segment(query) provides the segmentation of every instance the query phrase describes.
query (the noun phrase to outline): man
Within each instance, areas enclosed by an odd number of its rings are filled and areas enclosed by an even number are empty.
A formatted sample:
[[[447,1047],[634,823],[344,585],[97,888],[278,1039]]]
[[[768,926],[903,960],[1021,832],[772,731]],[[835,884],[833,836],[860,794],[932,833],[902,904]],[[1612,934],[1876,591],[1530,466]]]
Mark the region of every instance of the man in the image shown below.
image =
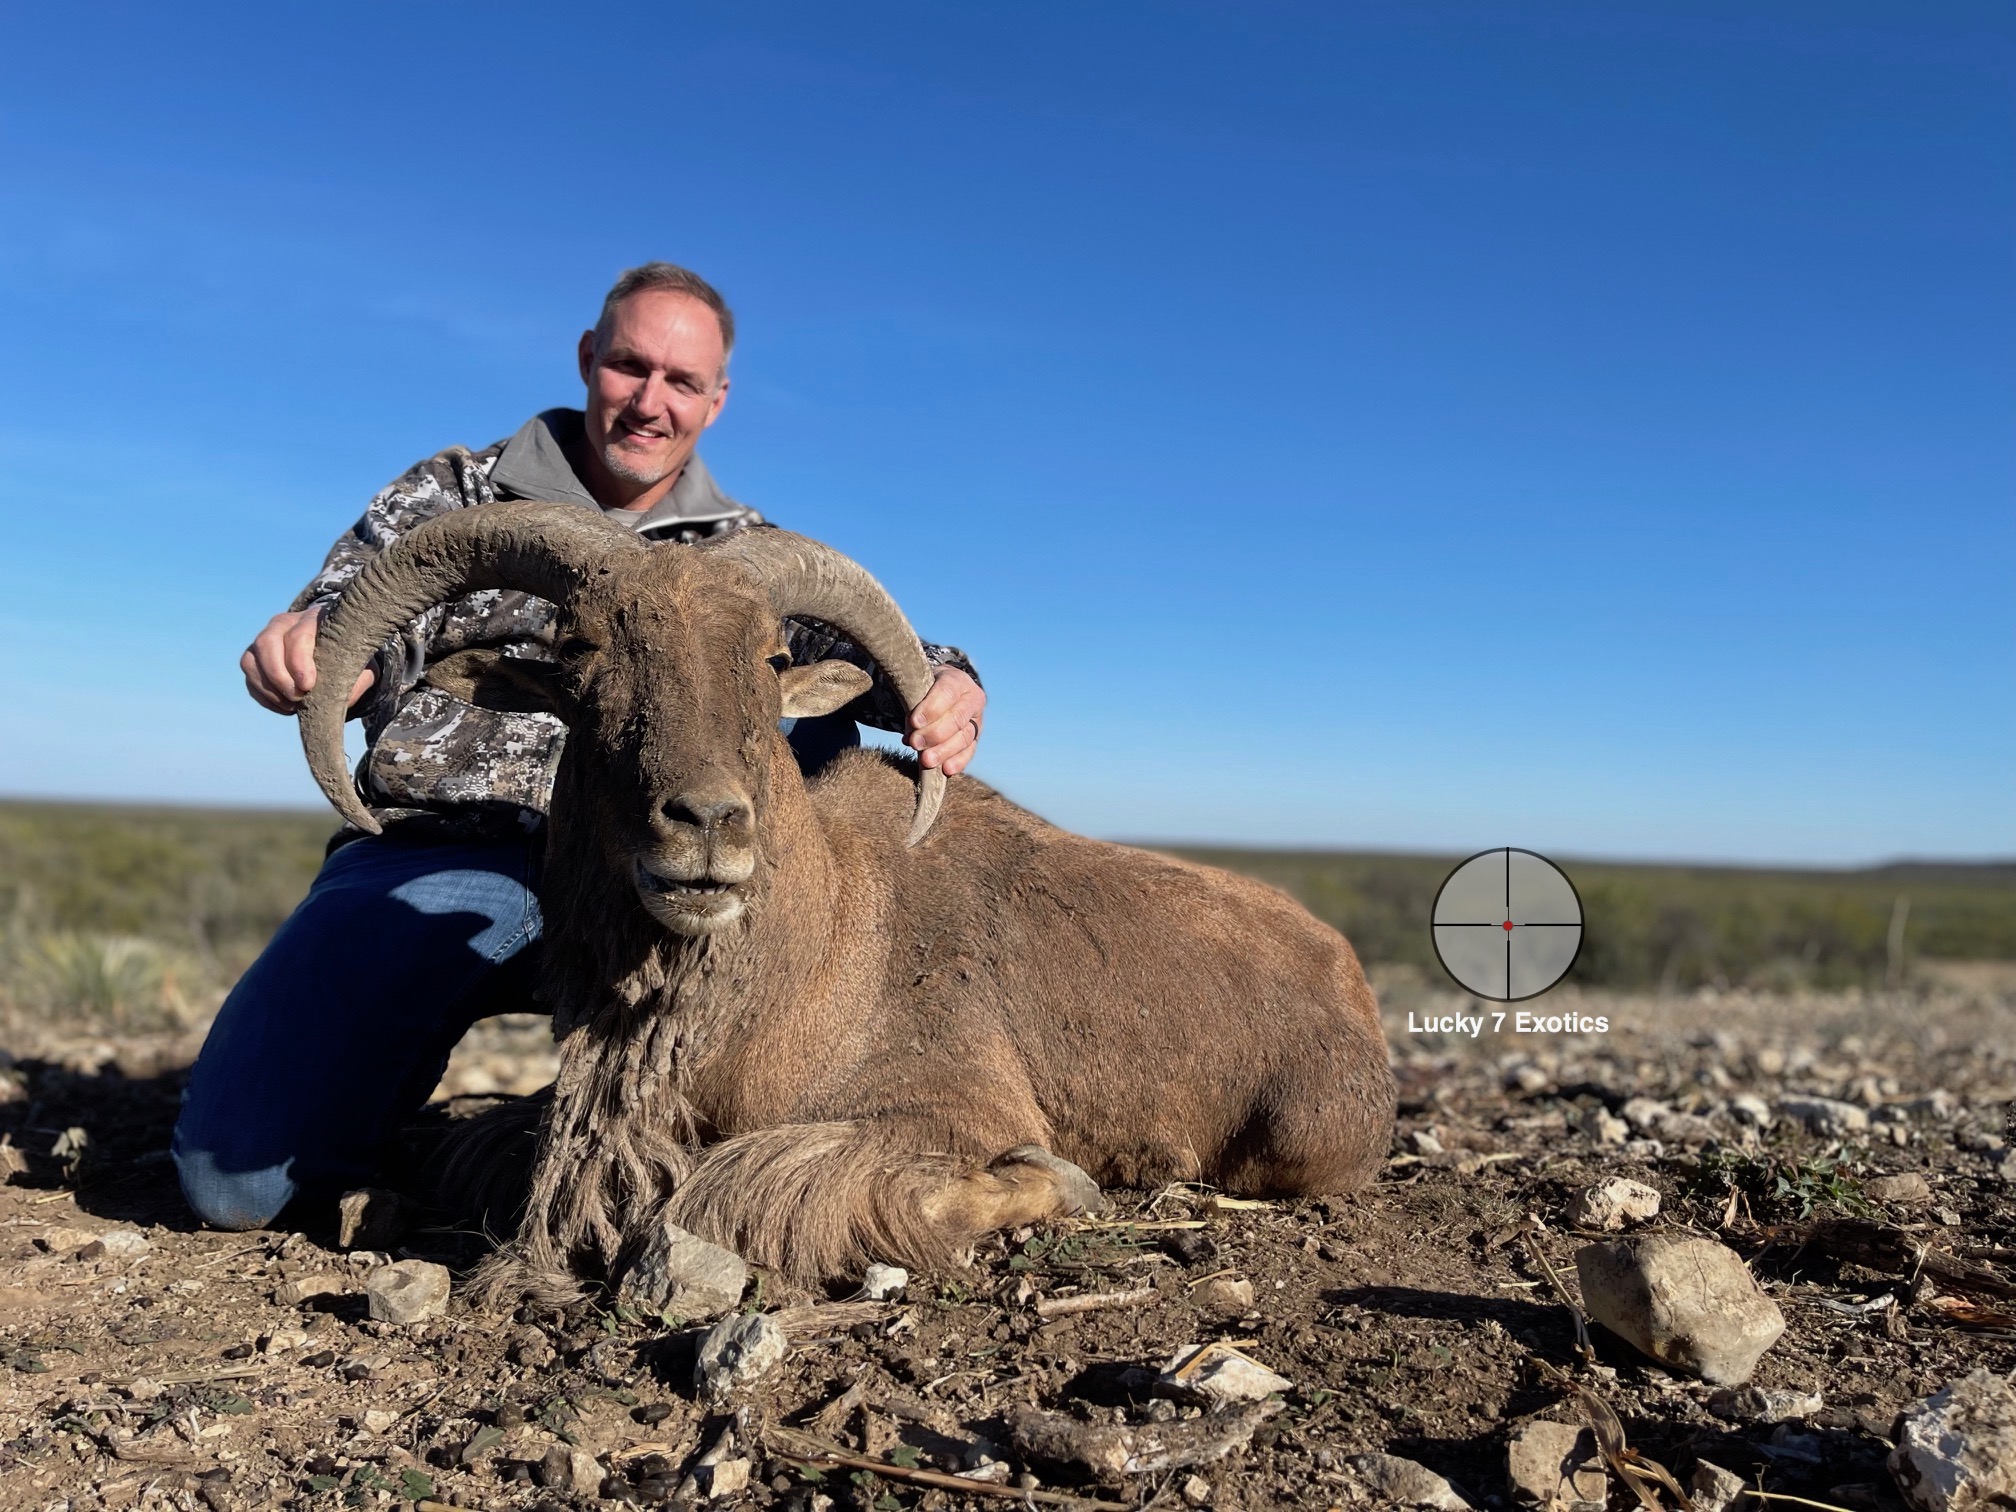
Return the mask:
[[[359,786],[386,828],[383,837],[340,836],[308,896],[225,1000],[193,1073],[172,1148],[186,1197],[202,1218],[227,1229],[264,1226],[296,1195],[330,1196],[370,1180],[389,1141],[437,1084],[451,1047],[478,1017],[527,1007],[540,924],[536,851],[565,731],[557,719],[483,694],[465,674],[466,651],[546,659],[555,607],[528,594],[487,591],[432,609],[382,652],[349,693],[370,742]],[[593,508],[655,540],[693,541],[762,523],[756,512],[720,494],[694,448],[726,403],[734,320],[718,292],[690,271],[657,262],[624,273],[578,346],[585,410],[547,410],[481,453],[454,447],[416,466],[375,497],[292,607],[262,630],[240,661],[251,696],[270,710],[291,715],[315,681],[315,637],[322,615],[376,552],[431,515],[508,498],[541,498]],[[904,731],[921,762],[956,776],[969,762],[984,720],[985,696],[961,652],[925,644],[937,680],[913,715],[882,677],[855,707],[787,731],[801,765],[810,772],[858,739],[851,716]],[[867,659],[824,626],[791,621],[786,627],[795,660]]]

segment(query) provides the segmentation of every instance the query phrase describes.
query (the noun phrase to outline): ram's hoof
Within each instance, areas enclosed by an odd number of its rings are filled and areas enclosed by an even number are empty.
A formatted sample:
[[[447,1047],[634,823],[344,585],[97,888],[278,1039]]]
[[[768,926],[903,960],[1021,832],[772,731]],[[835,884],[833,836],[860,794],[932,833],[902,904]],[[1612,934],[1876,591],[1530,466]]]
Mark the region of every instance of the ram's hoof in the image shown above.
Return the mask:
[[[1060,1217],[1099,1213],[1106,1210],[1108,1203],[1096,1182],[1081,1168],[1039,1146],[1031,1144],[1014,1147],[993,1161],[994,1168],[1010,1163],[1038,1167],[1051,1175],[1058,1195]]]

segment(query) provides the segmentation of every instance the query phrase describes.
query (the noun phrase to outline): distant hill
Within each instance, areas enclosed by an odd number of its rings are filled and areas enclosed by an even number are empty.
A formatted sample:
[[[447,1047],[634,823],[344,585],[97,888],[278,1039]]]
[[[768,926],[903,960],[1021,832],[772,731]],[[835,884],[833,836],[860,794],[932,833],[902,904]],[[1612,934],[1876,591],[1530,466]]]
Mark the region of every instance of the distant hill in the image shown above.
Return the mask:
[[[1572,979],[1603,986],[1685,988],[1712,981],[1786,986],[1879,983],[1913,958],[2016,960],[2016,861],[1973,862],[1910,858],[1858,870],[1594,861],[1557,857],[1582,894],[1588,930]],[[158,805],[0,800],[0,923],[11,931],[63,931],[152,938],[214,958],[241,962],[267,938],[304,893],[338,824],[328,811],[208,809]],[[1347,935],[1368,963],[1411,963],[1439,977],[1427,928],[1435,892],[1459,856],[1178,846],[1162,848],[1261,878],[1288,891]],[[1891,959],[1892,926],[1901,918],[1902,958]]]

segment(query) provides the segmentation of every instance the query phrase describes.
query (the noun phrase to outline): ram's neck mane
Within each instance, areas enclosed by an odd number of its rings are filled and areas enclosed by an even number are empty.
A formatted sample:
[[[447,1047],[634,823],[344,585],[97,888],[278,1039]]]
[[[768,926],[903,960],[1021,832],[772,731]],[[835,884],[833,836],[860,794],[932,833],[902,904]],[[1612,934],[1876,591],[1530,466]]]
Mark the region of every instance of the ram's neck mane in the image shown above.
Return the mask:
[[[726,1033],[760,1015],[765,1004],[791,1000],[819,952],[819,942],[792,928],[790,900],[803,886],[823,883],[829,860],[822,832],[800,786],[776,795],[742,924],[724,935],[692,939],[669,934],[645,912],[625,872],[608,861],[592,804],[566,801],[580,796],[563,761],[541,887],[544,914],[542,992],[553,1011],[561,1064],[539,1146],[516,1250],[535,1282],[550,1286],[582,1267],[615,1273],[689,1169],[707,1122],[689,1101],[696,1070]]]

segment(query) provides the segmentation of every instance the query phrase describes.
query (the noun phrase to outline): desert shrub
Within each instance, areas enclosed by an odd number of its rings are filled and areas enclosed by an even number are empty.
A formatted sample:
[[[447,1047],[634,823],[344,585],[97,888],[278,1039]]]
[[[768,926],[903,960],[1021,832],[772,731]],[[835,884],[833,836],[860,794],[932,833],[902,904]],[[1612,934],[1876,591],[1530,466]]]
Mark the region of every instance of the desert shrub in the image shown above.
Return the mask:
[[[1559,859],[1583,898],[1584,945],[1569,979],[1587,986],[1627,990],[1684,991],[1707,985],[1752,985],[1779,989],[1881,986],[1890,975],[1890,926],[1900,900],[1906,900],[1903,958],[2016,959],[2016,865],[1905,864],[1859,871],[1809,871],[1633,865]],[[1429,930],[1433,898],[1457,858],[1183,848],[1175,852],[1251,874],[1286,890],[1348,937],[1367,964],[1409,964],[1442,981]]]

